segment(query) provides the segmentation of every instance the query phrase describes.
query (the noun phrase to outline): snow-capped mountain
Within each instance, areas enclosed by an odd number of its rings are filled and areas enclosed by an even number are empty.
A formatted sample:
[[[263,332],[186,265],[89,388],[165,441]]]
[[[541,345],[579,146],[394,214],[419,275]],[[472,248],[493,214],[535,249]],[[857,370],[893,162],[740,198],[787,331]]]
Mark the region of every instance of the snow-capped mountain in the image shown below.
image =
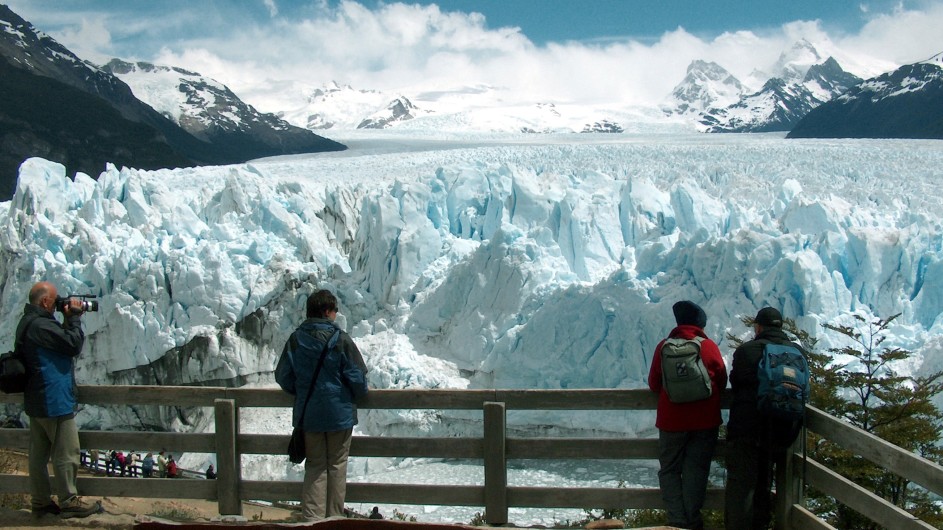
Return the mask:
[[[943,52],[925,61],[900,67],[896,70],[856,84],[843,94],[809,113],[789,133],[789,138],[832,138],[839,137],[862,138],[943,138]]]
[[[9,63],[32,74],[50,78],[83,91],[100,96],[113,104],[129,119],[142,119],[140,104],[129,95],[128,87],[122,82],[91,64],[84,62],[50,36],[38,30],[31,24],[20,17],[5,5],[0,4],[0,55]]]
[[[319,88],[304,87],[300,89],[301,101],[294,109],[279,111],[278,115],[290,123],[313,130],[338,129],[353,129],[370,120],[382,121],[387,118],[389,124],[398,121],[394,116],[398,115],[405,120],[407,115],[414,116],[418,110],[406,96],[373,90],[359,90],[348,85],[341,85],[333,81]],[[398,101],[402,109],[396,109]]]
[[[699,115],[711,108],[723,108],[736,103],[745,92],[745,88],[738,79],[717,63],[699,60],[695,60],[688,66],[686,76],[674,89],[666,105],[666,112],[687,115]]]
[[[70,170],[99,174],[106,163],[131,164],[143,168],[192,166],[199,160],[209,160],[212,153],[200,153],[196,148],[201,142],[187,134],[146,105],[135,99],[127,85],[116,78],[81,60],[52,38],[34,27],[0,3],[0,90],[3,102],[0,106],[0,123],[4,124],[0,139],[3,147],[0,151],[0,199],[12,198],[18,166],[29,156],[43,156],[66,163]],[[202,154],[202,158],[193,157],[193,153]]]
[[[279,154],[291,154],[324,150],[339,150],[339,144],[316,136],[306,129],[296,127],[272,114],[262,113],[244,102],[223,84],[194,72],[174,67],[161,66],[143,62],[132,63],[114,59],[100,68],[104,71],[116,76],[129,85],[135,96],[176,123],[192,135],[206,142],[240,149],[243,160]]]
[[[625,131],[622,126],[616,122],[605,119],[586,125],[581,132],[584,133],[620,133]]]
[[[237,163],[257,157],[344,149],[342,145],[318,136],[308,130],[292,128],[274,118],[246,112],[247,106],[230,100],[220,104],[213,92],[216,87],[192,85],[189,96],[205,105],[209,116],[215,104],[220,114],[233,113],[233,120],[245,120],[236,130],[220,127],[221,121],[199,129],[199,138],[136,97],[129,86],[113,74],[81,59],[49,36],[39,31],[4,5],[0,5],[0,58],[5,74],[0,82],[8,105],[0,106],[0,115],[9,126],[4,133],[7,137],[0,160],[4,180],[14,179],[17,166],[27,157],[41,154],[68,164],[70,172],[81,171],[96,175],[108,163],[150,168]],[[3,198],[9,197],[4,189]]]
[[[821,63],[826,59],[812,43],[805,39],[800,39],[789,48],[783,51],[772,69],[773,77],[778,77],[787,83],[800,83],[804,81],[810,68]]]
[[[705,111],[699,119],[700,124],[705,132],[759,132],[788,131],[814,108],[842,93],[861,79],[846,71],[830,56],[825,62],[806,68],[800,82],[788,81],[802,69],[793,62],[786,64],[787,78],[776,77],[768,80],[760,91],[742,97],[740,101],[724,108],[713,108]]]
[[[375,113],[362,121],[357,127],[359,129],[382,129],[387,128],[396,123],[413,119],[419,109],[406,97],[400,97],[393,101],[383,110]]]
[[[334,131],[361,129],[397,129],[462,134],[473,132],[503,133],[510,132],[537,133],[622,132],[627,129],[622,123],[633,123],[636,131],[654,123],[663,127],[665,120],[656,109],[619,109],[557,104],[553,102],[542,102],[510,104],[501,100],[509,95],[492,87],[467,87],[421,92],[410,96],[370,90],[362,90],[333,82],[323,87],[305,91],[305,103],[296,110],[278,113],[283,118],[292,123],[314,129],[330,129]]]

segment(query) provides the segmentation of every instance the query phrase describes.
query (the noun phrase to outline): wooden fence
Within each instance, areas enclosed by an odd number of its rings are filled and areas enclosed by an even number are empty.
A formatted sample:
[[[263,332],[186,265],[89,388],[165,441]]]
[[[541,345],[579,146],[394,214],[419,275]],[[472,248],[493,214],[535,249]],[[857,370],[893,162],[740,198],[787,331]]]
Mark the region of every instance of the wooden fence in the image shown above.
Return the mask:
[[[508,436],[507,410],[654,410],[658,401],[652,393],[642,390],[497,390],[373,390],[361,405],[361,409],[481,410],[483,430],[481,437],[355,437],[351,445],[351,457],[407,457],[481,460],[485,472],[483,485],[444,485],[348,483],[348,502],[484,507],[487,523],[507,524],[509,507],[557,507],[622,509],[663,508],[658,488],[582,488],[509,486],[507,461],[519,459],[617,459],[658,460],[657,438],[521,438]],[[92,405],[148,405],[214,408],[215,433],[182,433],[127,431],[80,431],[81,447],[122,447],[148,453],[171,447],[176,452],[216,453],[218,480],[80,477],[79,488],[87,496],[128,496],[150,498],[208,499],[217,501],[221,515],[241,515],[242,500],[287,501],[300,499],[301,485],[298,481],[244,480],[241,475],[241,456],[247,454],[283,455],[289,434],[248,434],[239,432],[239,410],[246,407],[291,407],[292,397],[277,389],[140,386],[80,386],[79,402]],[[807,483],[889,528],[933,528],[812,461],[801,463],[801,455],[791,455],[788,464],[777,474],[777,528],[830,528],[802,507],[802,472]],[[943,468],[876,438],[818,410],[809,407],[809,429],[943,496]],[[27,449],[29,433],[23,429],[0,429],[0,448]],[[0,493],[29,492],[28,476],[0,474]],[[724,489],[708,488],[706,509],[723,509]],[[16,403],[21,397],[0,395],[0,403]],[[717,457],[722,459],[727,446],[721,441]]]

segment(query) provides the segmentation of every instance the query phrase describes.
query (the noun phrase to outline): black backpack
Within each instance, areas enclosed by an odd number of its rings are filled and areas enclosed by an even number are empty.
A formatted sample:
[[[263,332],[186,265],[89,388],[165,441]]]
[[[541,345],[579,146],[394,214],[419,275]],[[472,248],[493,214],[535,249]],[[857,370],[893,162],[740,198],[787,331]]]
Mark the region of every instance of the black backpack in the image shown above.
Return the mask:
[[[0,355],[0,391],[7,394],[19,393],[23,393],[27,387],[28,377],[28,373],[20,351],[21,336],[18,336],[15,341],[14,350]],[[22,334],[25,334],[32,320],[23,327]]]

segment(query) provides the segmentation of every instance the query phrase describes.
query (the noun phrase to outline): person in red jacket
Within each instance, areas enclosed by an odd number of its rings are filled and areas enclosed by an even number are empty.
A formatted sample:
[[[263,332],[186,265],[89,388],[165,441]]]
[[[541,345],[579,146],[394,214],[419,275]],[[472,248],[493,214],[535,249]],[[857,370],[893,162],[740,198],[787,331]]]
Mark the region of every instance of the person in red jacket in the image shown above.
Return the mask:
[[[722,423],[720,400],[721,393],[727,384],[727,370],[717,345],[704,333],[707,317],[703,309],[691,301],[679,301],[672,307],[677,325],[656,347],[648,380],[649,388],[659,395],[656,417],[656,426],[659,430],[659,483],[668,516],[668,526],[689,529],[703,529],[703,520],[700,512],[704,502],[711,460],[717,443],[719,427]],[[709,397],[695,401],[676,403],[671,400],[664,385],[662,359],[662,349],[669,338],[693,339],[700,338],[700,357],[710,379],[711,389]]]

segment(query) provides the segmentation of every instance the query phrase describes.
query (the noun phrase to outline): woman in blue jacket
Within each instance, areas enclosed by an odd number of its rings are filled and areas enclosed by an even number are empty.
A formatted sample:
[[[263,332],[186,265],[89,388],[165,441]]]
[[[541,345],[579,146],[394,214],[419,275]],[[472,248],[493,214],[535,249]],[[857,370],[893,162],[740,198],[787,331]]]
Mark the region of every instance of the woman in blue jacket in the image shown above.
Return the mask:
[[[334,322],[337,312],[337,299],[330,291],[320,290],[308,297],[306,305],[306,319],[286,342],[276,368],[275,379],[282,389],[295,396],[293,411],[293,427],[301,426],[305,433],[305,475],[302,494],[302,514],[306,520],[318,520],[328,517],[343,516],[346,490],[347,464],[353,426],[357,424],[357,410],[355,402],[367,394],[366,367],[360,352],[348,334],[340,329]]]

